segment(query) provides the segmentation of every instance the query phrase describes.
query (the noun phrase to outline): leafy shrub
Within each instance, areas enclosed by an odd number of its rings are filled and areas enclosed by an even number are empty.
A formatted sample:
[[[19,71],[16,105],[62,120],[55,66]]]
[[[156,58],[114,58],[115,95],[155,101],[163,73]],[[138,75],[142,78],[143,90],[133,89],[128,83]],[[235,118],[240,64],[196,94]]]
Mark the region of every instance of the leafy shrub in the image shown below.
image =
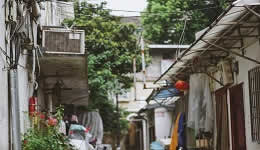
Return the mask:
[[[62,108],[64,107],[57,107],[57,112],[54,116],[54,118],[50,117],[48,118],[50,119],[46,120],[42,113],[38,113],[32,116],[31,117],[33,127],[26,132],[23,138],[22,145],[22,149],[25,150],[74,150],[74,148],[69,143],[69,139],[64,135],[58,131],[59,126],[58,125],[58,124],[53,123],[55,117],[59,123],[60,122],[62,118],[64,109]]]

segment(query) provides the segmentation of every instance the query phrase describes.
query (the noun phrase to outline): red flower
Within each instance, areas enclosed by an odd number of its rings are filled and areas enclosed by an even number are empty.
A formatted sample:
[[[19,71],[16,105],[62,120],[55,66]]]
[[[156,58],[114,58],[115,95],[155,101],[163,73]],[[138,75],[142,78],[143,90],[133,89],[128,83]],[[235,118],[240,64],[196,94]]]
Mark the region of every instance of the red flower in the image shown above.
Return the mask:
[[[53,118],[49,118],[48,121],[48,125],[52,126],[56,126],[58,123],[57,119]]]
[[[29,142],[26,140],[23,141],[24,145],[25,145]]]
[[[44,120],[45,118],[45,114],[42,113],[39,115],[40,119]]]

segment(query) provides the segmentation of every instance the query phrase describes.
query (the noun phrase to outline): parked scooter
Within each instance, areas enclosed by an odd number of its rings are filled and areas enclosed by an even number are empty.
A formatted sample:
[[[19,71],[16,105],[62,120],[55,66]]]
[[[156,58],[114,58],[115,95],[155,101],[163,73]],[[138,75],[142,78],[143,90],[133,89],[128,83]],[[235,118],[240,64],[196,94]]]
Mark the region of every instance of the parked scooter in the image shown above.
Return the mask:
[[[95,149],[90,143],[89,145],[89,141],[88,141],[91,136],[91,135],[86,132],[87,131],[85,127],[81,125],[72,124],[70,127],[69,134],[70,144],[74,146],[76,149],[81,150],[95,150]]]

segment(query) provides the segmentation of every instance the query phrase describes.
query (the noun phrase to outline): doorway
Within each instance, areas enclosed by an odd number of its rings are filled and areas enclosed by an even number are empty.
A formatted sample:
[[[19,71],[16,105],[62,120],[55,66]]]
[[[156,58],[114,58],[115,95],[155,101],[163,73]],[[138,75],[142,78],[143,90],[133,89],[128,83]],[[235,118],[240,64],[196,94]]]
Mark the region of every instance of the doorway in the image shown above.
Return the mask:
[[[229,132],[229,128],[228,113],[227,96],[227,90],[226,88],[222,88],[222,89],[216,91],[215,93],[216,111],[216,118],[217,136],[217,145],[216,150],[228,150],[230,149]]]
[[[231,122],[232,140],[232,149],[235,150],[246,150],[246,145],[245,126],[245,118],[244,111],[243,92],[243,83],[239,84],[230,88],[230,102],[231,118]]]

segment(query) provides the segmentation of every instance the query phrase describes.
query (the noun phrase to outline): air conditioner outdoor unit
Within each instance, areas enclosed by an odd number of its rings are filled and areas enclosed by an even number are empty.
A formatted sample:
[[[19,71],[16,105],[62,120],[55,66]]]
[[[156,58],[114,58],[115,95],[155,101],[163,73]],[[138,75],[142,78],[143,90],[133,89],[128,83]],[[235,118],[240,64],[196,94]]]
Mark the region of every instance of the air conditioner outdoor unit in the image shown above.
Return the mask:
[[[226,85],[232,84],[234,81],[233,77],[233,73],[231,65],[231,62],[227,60],[224,61],[223,60],[220,64],[221,72],[221,79],[223,84]]]
[[[43,30],[42,42],[42,46],[45,50],[45,53],[60,54],[85,54],[85,47],[84,43],[85,39],[85,34],[84,30],[72,30],[63,28],[55,27],[44,27]]]

